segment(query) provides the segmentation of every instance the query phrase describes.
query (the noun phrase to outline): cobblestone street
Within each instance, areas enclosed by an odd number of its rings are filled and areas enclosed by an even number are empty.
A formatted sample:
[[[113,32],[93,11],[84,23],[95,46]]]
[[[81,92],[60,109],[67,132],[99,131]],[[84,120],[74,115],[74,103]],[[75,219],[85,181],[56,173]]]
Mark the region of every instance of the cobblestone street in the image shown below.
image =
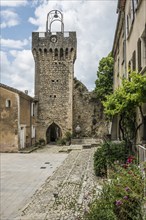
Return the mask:
[[[69,153],[67,158],[64,161],[61,166],[57,169],[53,175],[49,177],[41,187],[37,190],[28,203],[22,210],[20,215],[14,219],[21,220],[79,220],[83,219],[83,215],[88,209],[88,205],[92,199],[97,193],[101,189],[100,183],[101,179],[97,181],[97,179],[94,175],[93,166],[93,155],[96,148],[85,149],[79,148],[80,149],[73,150]]]

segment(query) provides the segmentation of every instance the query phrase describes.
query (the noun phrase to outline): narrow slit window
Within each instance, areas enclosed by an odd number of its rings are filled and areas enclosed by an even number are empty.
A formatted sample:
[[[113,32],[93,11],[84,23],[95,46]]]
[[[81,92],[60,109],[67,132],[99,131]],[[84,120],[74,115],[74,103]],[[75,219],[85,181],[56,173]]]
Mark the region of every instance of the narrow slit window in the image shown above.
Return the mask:
[[[9,108],[11,107],[11,100],[6,100],[6,107]]]

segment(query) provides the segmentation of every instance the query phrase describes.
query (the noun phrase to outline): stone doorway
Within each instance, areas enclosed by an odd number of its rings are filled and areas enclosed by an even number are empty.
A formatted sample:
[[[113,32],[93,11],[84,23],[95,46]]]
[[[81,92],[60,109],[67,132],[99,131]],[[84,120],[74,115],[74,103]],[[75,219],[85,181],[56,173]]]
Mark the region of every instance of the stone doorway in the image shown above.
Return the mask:
[[[60,127],[56,124],[54,123],[52,123],[48,128],[46,133],[46,137],[47,143],[54,142],[55,142],[62,136]]]

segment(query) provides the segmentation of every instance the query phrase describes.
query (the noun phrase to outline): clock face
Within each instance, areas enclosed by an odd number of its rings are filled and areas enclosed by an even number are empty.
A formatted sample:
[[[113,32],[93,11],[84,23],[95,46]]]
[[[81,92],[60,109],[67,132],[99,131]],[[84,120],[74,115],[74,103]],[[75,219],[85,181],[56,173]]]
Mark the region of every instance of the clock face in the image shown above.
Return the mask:
[[[50,39],[52,43],[58,42],[57,41],[57,36],[53,35],[52,35]]]

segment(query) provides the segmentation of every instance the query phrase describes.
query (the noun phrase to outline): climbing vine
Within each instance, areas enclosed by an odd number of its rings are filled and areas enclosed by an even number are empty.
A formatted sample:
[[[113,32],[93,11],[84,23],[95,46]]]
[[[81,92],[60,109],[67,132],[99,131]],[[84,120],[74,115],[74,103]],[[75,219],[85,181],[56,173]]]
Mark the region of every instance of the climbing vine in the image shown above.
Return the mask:
[[[130,76],[129,74],[129,79],[123,79],[122,82],[122,86],[116,89],[113,94],[107,95],[106,97],[106,101],[103,101],[104,109],[105,113],[110,119],[117,115],[119,116],[119,123],[120,133],[122,134],[121,139],[123,139],[126,141],[135,140],[137,133],[138,130],[143,123],[144,119],[144,116],[142,108],[142,103],[146,103],[146,74],[142,75],[138,73],[134,72],[131,72]],[[138,124],[137,120],[136,119],[136,111],[138,107],[141,117],[142,121]]]

